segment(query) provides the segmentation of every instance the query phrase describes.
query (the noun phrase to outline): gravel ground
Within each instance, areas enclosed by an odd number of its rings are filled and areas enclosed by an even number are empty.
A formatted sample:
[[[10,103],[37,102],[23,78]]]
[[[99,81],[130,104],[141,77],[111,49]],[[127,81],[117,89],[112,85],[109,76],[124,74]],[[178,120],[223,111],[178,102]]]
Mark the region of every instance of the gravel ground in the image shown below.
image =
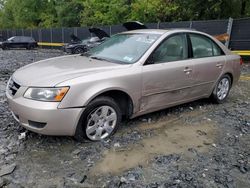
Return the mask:
[[[226,103],[219,105],[213,104],[207,100],[201,100],[143,116],[123,123],[116,134],[106,141],[78,143],[69,137],[52,137],[40,135],[27,131],[14,121],[8,108],[7,102],[4,94],[7,80],[16,69],[24,65],[43,59],[63,55],[60,51],[52,50],[36,50],[32,51],[18,50],[0,51],[0,187],[153,187],[230,187],[250,187],[250,82],[250,64],[244,65],[242,72],[245,77],[241,79],[238,85],[232,90]]]

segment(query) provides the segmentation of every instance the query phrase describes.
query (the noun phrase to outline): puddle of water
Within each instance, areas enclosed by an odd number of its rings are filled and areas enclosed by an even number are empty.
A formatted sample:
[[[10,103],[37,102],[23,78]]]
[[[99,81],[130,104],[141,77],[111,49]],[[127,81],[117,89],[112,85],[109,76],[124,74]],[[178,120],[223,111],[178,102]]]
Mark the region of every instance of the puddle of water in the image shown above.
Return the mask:
[[[171,124],[165,122],[167,121],[151,124],[151,127],[156,127],[155,134],[157,135],[150,138],[146,138],[141,141],[138,145],[132,145],[125,149],[121,151],[107,150],[104,154],[104,158],[96,164],[96,165],[91,171],[91,175],[97,175],[107,173],[116,174],[118,173],[140,165],[144,166],[148,164],[153,157],[153,156],[163,154],[167,155],[170,154],[175,153],[177,154],[186,152],[190,148],[195,148],[199,151],[202,152],[206,151],[207,147],[207,143],[212,143],[215,136],[215,128],[212,123],[208,123],[206,122],[201,125],[191,125],[185,126],[183,122],[179,120],[173,119]]]

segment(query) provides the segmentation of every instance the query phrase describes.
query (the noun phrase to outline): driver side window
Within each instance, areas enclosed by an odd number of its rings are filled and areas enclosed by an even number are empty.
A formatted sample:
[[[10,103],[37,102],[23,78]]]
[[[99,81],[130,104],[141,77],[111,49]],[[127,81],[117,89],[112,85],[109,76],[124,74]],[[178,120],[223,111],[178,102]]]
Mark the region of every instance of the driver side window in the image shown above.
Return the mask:
[[[188,50],[187,39],[185,34],[177,34],[179,35],[175,35],[165,40],[164,42],[159,45],[157,49],[153,52],[152,57],[152,62],[155,64],[169,62],[187,59],[188,57]]]

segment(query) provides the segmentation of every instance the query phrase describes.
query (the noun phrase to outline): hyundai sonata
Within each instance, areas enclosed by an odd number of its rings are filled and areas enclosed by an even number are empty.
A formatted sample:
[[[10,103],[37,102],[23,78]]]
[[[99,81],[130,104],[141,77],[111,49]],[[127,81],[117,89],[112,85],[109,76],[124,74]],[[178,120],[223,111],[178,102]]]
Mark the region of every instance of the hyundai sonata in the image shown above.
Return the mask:
[[[115,35],[87,53],[80,55],[69,55],[40,61],[21,68],[13,74],[8,82],[6,93],[11,111],[15,119],[28,129],[35,132],[48,135],[69,135],[81,139],[85,138],[95,141],[107,138],[116,131],[123,117],[132,118],[169,107],[203,98],[211,98],[219,104],[225,101],[232,86],[236,84],[240,75],[240,66],[242,62],[239,56],[234,54],[221,43],[210,35],[201,32],[183,29],[167,30],[155,30],[145,29],[141,30],[129,31]]]

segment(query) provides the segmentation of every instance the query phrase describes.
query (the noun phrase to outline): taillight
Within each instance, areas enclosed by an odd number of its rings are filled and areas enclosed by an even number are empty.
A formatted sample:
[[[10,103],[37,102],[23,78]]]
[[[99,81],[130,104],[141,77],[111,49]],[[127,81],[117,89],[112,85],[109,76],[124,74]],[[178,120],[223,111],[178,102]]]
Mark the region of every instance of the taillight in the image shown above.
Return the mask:
[[[244,59],[240,58],[240,65],[243,65],[243,60]]]

